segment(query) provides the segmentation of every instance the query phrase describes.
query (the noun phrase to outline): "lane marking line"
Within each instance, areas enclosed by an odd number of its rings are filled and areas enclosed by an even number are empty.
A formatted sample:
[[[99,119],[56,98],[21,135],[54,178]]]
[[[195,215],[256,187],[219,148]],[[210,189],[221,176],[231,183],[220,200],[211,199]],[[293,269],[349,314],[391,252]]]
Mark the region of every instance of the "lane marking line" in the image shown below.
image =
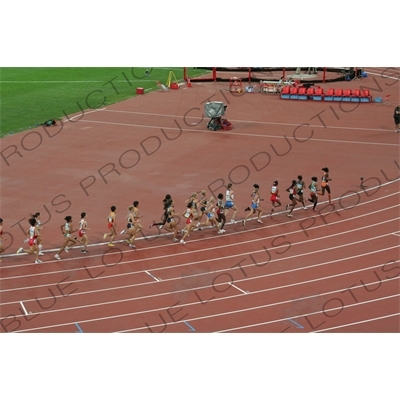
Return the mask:
[[[145,272],[151,277],[158,282],[162,280],[157,278],[156,277],[146,270]]]

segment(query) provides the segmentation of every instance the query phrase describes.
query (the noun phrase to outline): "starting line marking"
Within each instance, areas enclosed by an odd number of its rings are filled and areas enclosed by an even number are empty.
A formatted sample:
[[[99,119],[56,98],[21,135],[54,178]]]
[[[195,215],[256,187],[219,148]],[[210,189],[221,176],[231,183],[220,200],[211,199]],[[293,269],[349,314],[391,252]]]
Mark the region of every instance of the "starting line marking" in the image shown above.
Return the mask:
[[[185,321],[183,321],[189,328],[192,332],[195,332],[195,328],[193,328],[190,324]]]
[[[81,328],[78,323],[75,323],[76,326],[79,331],[78,333],[84,333],[82,329]]]
[[[150,272],[146,271],[145,271],[147,274],[158,282],[162,280],[160,279],[159,279],[152,275]]]
[[[304,327],[293,320],[292,319],[288,319],[289,321],[296,325],[298,329],[304,329]]]
[[[230,285],[240,291],[245,294],[249,294],[249,292],[247,291],[245,291],[234,285],[235,284],[230,283]]]

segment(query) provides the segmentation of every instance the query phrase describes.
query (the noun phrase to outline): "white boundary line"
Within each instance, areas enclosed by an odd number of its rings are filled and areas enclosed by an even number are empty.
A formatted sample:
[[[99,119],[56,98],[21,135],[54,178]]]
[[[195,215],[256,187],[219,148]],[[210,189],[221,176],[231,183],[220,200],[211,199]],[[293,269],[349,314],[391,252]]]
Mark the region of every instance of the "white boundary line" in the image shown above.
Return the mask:
[[[189,321],[196,321],[239,313],[261,309],[282,305],[283,304],[292,303],[293,299],[289,299],[275,303],[271,303],[253,307],[220,313],[205,315],[185,320]],[[122,318],[153,312],[163,311],[171,307],[164,307],[156,309],[140,311],[91,319],[83,320],[79,321],[82,323],[87,323],[118,318]],[[271,324],[276,322],[287,321],[287,317],[281,319],[255,324],[222,330],[217,332],[225,332],[263,325]],[[14,331],[15,332],[26,332],[51,328],[71,325],[71,321],[66,323],[56,324]],[[342,308],[354,306],[394,297],[400,296],[400,293],[383,298],[370,300],[365,302],[359,302],[352,305],[345,306]],[[313,296],[309,296],[309,298],[329,295],[332,294],[341,293],[345,290],[349,287],[323,293]],[[323,309],[321,311],[293,316],[289,317],[293,319],[299,318],[305,316],[318,314],[323,312]],[[374,285],[380,281],[376,281],[367,284],[356,286],[352,286],[352,290],[358,289],[365,286]],[[146,327],[142,327],[119,331],[117,332],[130,332],[142,330],[146,330]],[[41,313],[35,313],[31,315],[41,315],[49,313],[68,310],[67,308],[63,310],[52,310]],[[210,300],[211,301],[222,300],[226,300],[234,297],[243,296],[243,294],[238,294],[238,295]],[[193,305],[199,305],[199,301],[194,303],[180,304],[181,307]],[[394,279],[400,279],[400,277],[395,277],[390,280],[386,280],[381,283],[391,282]],[[168,322],[168,325],[173,325],[178,324],[182,321],[178,321],[174,322]],[[149,326],[152,328],[156,328],[162,326],[162,324],[158,324]],[[22,315],[16,315],[15,318],[25,317]],[[332,311],[336,309],[334,308],[324,311]]]
[[[324,266],[350,260],[359,259],[361,255],[356,255],[339,259],[331,260],[326,262],[309,265],[302,267],[260,275],[235,280],[236,283],[240,283],[245,282],[272,277],[277,275],[281,275],[289,273],[294,273],[305,270]],[[352,270],[344,273],[323,277],[282,286],[253,291],[252,294],[260,293],[299,285],[318,281],[365,271],[381,266],[379,265],[362,268],[357,270]],[[199,290],[213,287],[213,285],[204,285],[206,286],[191,287],[186,289],[164,292],[121,300],[112,301],[110,303],[140,300],[181,293],[189,292],[193,290]],[[152,280],[151,282],[138,283],[116,287],[107,288],[82,292],[71,293],[70,296],[76,296],[92,294],[93,293],[120,290],[154,284]],[[181,276],[164,279],[163,282],[180,281],[186,278],[191,279],[205,275],[220,274],[226,271],[231,271],[231,268],[227,269],[216,270],[211,272],[195,274],[186,276]],[[38,285],[29,287],[9,289],[2,292],[29,290],[35,288],[51,286],[49,285]],[[397,246],[386,248],[362,254],[365,257],[397,248]],[[45,300],[53,298],[62,298],[62,295],[58,296],[54,296],[48,297],[43,297],[39,300]],[[15,304],[16,301],[0,303],[1,306]],[[252,267],[255,264],[244,264],[242,268]],[[69,281],[69,284],[81,282],[83,280]],[[87,306],[78,306],[81,308],[96,306],[92,304]],[[128,274],[119,274],[111,277],[119,277]],[[220,286],[226,283],[214,284],[214,286]],[[33,301],[32,299],[27,299],[26,302]],[[392,260],[396,263],[400,260]],[[102,277],[103,280],[110,277]],[[306,299],[306,296],[300,300]],[[99,302],[99,305],[104,304]],[[217,300],[223,300],[223,298]]]
[[[391,314],[383,316],[370,319],[364,320],[359,321],[338,326],[333,327],[319,330],[312,332],[315,333],[329,331],[339,329],[345,327],[357,325],[366,323],[383,319],[389,318],[400,315],[400,311],[399,313]],[[400,321],[399,319],[399,323],[400,325]]]
[[[192,253],[204,252],[205,250],[212,251],[216,249],[224,248],[238,245],[236,243],[206,249],[194,250],[180,254],[166,255],[143,259],[122,261],[117,264],[126,264],[149,261],[157,259],[164,259],[172,256],[185,255]],[[151,271],[157,271],[174,268],[179,268],[186,265],[193,265],[208,262],[248,255],[249,253],[242,253],[240,254],[232,255],[218,258],[199,261],[194,261],[187,263],[172,265],[165,267],[151,269]],[[365,226],[349,231],[345,231],[334,234],[327,237],[321,237],[303,241],[293,244],[295,245],[322,240],[326,238],[330,238],[339,235],[370,228],[372,226],[380,225],[397,220],[395,219],[382,221],[372,225]],[[15,276],[0,278],[0,281],[31,277],[41,275],[49,275],[70,272],[80,271],[81,267],[76,269],[60,270],[42,273]],[[398,206],[393,206],[386,209],[382,209],[366,214],[354,217],[345,220],[341,220],[331,223],[333,224],[345,222],[359,218],[361,218],[393,208]],[[261,240],[265,240],[265,238],[248,240],[240,243],[245,244],[257,242]],[[104,264],[99,264],[88,267],[92,270],[104,267]],[[303,231],[300,230],[289,232],[286,235],[300,233]],[[10,267],[11,268],[23,267],[31,264],[24,264]],[[144,272],[142,271],[135,271],[128,274],[134,274]],[[274,251],[284,246],[275,246]],[[254,253],[264,252],[264,250],[249,252]],[[326,225],[322,225],[315,227],[315,229],[324,227]],[[130,252],[130,250],[122,251],[120,252],[123,253]],[[54,261],[46,261],[43,263],[50,263]],[[382,236],[390,235],[393,233],[388,233]],[[313,252],[304,254],[306,255],[313,254]],[[284,260],[289,258],[283,258],[278,260]],[[367,240],[372,240],[376,238],[372,238]],[[64,261],[72,260],[70,258]],[[319,252],[322,250],[314,251],[315,252]],[[89,278],[82,281],[90,280]],[[281,235],[276,235],[274,236],[278,237]],[[99,256],[91,256],[95,258]],[[107,276],[102,278],[100,279],[107,278]],[[355,243],[362,243],[363,241]],[[1,289],[0,293],[3,292]]]
[[[268,122],[266,121],[240,120],[228,119],[232,122],[249,123],[247,124],[267,125],[290,126],[297,127],[304,126],[308,128],[337,129],[355,130],[370,131],[374,131],[383,132],[381,131],[393,132],[393,129],[372,128],[356,127],[350,127],[342,126],[344,127],[333,126],[325,125],[327,126],[320,125],[316,125],[300,123],[296,124],[290,123]],[[152,116],[157,116],[171,118],[179,118],[183,120],[192,119],[199,120],[199,117],[193,117],[182,115],[162,114],[131,111],[115,110],[107,109],[103,111],[110,112],[128,114],[132,114]],[[203,120],[207,121],[207,118],[202,117],[203,119],[199,123],[194,125],[199,125]],[[165,129],[173,129],[171,128],[162,128]],[[229,134],[235,133],[230,131]],[[305,138],[296,138],[299,139],[307,139]],[[208,130],[204,130],[204,132],[208,132]],[[82,122],[86,122],[83,119]],[[98,122],[101,123],[101,121]]]
[[[359,302],[354,304],[345,305],[342,307],[337,307],[325,310],[309,313],[296,315],[291,317],[292,319],[299,318],[306,316],[316,315],[325,312],[329,311],[333,311],[346,308],[355,307],[362,305],[376,302],[393,298],[400,296],[400,294],[394,294],[396,295],[385,296],[385,297],[369,300],[363,302]],[[281,319],[255,324],[244,326],[217,331],[220,333],[225,332],[237,331],[238,330],[252,328],[256,326],[261,326],[278,322],[286,321],[288,318],[283,318]],[[398,277],[393,279],[399,279]],[[197,320],[195,319],[189,321]],[[376,283],[378,282],[374,282],[374,284]],[[388,281],[383,281],[386,282]],[[154,326],[149,326],[152,327]]]
[[[207,251],[214,251],[221,248],[238,247],[237,243],[218,246],[211,248],[194,250],[186,252],[151,257],[144,259],[139,259],[120,261],[118,265],[130,264],[148,262],[160,259],[166,259],[172,257],[184,256],[189,254],[200,253]],[[351,233],[389,223],[400,219],[400,216],[389,220],[382,221],[371,225],[359,227],[352,230],[339,232],[334,234],[293,243],[291,243],[291,247],[307,244],[311,242],[316,242]],[[192,261],[187,263],[172,265],[165,267],[149,269],[151,272],[175,268],[179,268],[186,265],[193,265],[208,262],[219,261],[223,259],[226,260],[233,258],[245,256],[250,254],[265,253],[264,247],[262,250],[250,251],[237,254],[231,254],[228,256],[220,257],[198,261]],[[270,262],[282,261],[288,259],[310,255],[330,250],[334,250],[340,248],[356,244],[361,244],[369,241],[391,236],[392,232],[387,233],[358,241],[345,243],[337,246],[315,250],[310,252],[282,258],[275,260],[271,260]],[[75,268],[77,269],[60,270],[43,273],[38,273],[26,275],[22,275],[0,278],[0,281],[11,280],[44,275],[61,274],[70,273],[76,271],[82,271],[82,268]],[[264,241],[265,237],[244,241],[239,244],[254,243],[260,241]],[[87,267],[92,270],[99,268],[106,268],[105,264],[100,264]],[[281,246],[276,246],[266,250],[275,250],[287,247],[287,243]],[[302,230],[290,232],[292,234],[302,232]],[[58,262],[52,260],[44,263]],[[131,252],[129,250],[118,253]],[[71,259],[66,260],[71,262]]]
[[[205,133],[215,135],[240,136],[253,137],[272,138],[285,139],[285,137],[290,140],[298,140],[303,142],[310,141],[342,143],[364,145],[400,146],[400,144],[394,143],[395,144],[387,143],[365,142],[346,140],[337,140],[296,137],[289,137],[285,135],[280,136],[263,134],[242,133],[237,131],[218,131],[218,133],[205,129],[193,129],[185,127],[181,129],[175,128],[169,128],[164,126],[132,124],[128,123],[112,122],[89,120],[84,119],[76,122],[86,123],[93,123],[111,125],[125,126],[152,129],[158,129],[178,131],[183,131],[201,133]],[[383,131],[392,132],[393,130],[386,129],[381,129],[377,131]],[[329,127],[336,129],[351,129],[349,128]],[[360,128],[361,131],[366,129]],[[288,125],[283,123],[280,125]],[[351,128],[355,130],[359,128]],[[325,127],[318,127],[321,128]]]
[[[230,236],[263,229],[267,229],[288,224],[297,223],[299,220],[294,219],[286,222],[281,222],[274,225],[266,225],[255,228],[237,232],[228,233],[223,236]],[[357,207],[378,201],[393,196],[399,195],[400,192],[395,192],[376,199],[369,200],[356,205]],[[400,177],[392,181],[383,183],[379,186],[375,186],[364,190],[366,192],[378,189],[379,190],[383,187],[400,181]],[[364,191],[354,191],[354,192],[341,197],[332,199],[333,202],[358,195],[364,195]],[[168,244],[145,248],[146,249],[138,249],[135,251],[141,251],[156,248],[160,248],[168,246],[175,246],[177,243]],[[313,217],[326,216],[332,213],[328,212],[324,214],[318,214],[310,216],[306,216],[304,220]],[[149,236],[148,238],[151,239],[163,236],[171,236],[171,233],[165,233],[165,234]],[[25,254],[4,254],[2,258],[21,256]],[[347,219],[329,223],[334,224],[365,216],[363,215]],[[101,246],[105,245],[108,242],[102,242],[98,243],[90,244],[88,247]],[[200,239],[195,239],[190,242],[196,242],[215,238],[214,236]],[[59,248],[55,248],[53,249],[49,249],[42,251],[46,253],[55,252],[59,250]],[[4,266],[6,268],[13,268],[21,266],[31,265],[29,264],[20,264],[22,265]],[[273,216],[285,214],[285,210],[273,213]],[[326,225],[321,225],[308,228],[307,231],[319,228]],[[346,211],[349,209],[341,208],[333,211],[335,212]],[[104,254],[101,255],[87,256],[85,258],[104,256]],[[325,201],[318,203],[320,205],[327,204],[329,201]],[[261,218],[268,220],[269,218],[266,214]],[[135,240],[146,240],[142,237]],[[121,240],[116,243],[123,243],[125,240]],[[294,212],[301,211],[297,207]],[[376,212],[379,212],[386,209],[380,209]],[[295,231],[296,232],[304,232],[303,230]],[[76,246],[76,250],[82,246]],[[62,261],[74,260],[72,259],[67,259]],[[369,215],[375,213],[373,212],[365,215]],[[255,219],[256,218],[251,218],[248,220]],[[392,208],[397,206],[392,206]]]

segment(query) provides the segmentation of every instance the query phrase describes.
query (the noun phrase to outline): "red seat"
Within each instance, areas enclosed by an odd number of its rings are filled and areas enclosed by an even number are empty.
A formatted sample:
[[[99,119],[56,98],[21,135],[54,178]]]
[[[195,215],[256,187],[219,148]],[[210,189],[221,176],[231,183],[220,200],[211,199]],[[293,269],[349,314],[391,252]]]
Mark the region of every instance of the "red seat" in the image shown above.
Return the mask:
[[[352,91],[351,89],[347,89],[343,91],[343,96],[344,96],[348,97],[352,95]]]
[[[323,93],[324,93],[322,88],[318,88],[316,89],[315,90],[315,95],[323,95]]]
[[[370,96],[370,91],[368,90],[362,90],[361,93],[361,97],[370,97],[371,95]]]
[[[291,87],[290,90],[290,94],[298,94],[298,89],[294,87]]]
[[[353,89],[352,95],[355,97],[360,97],[361,95],[361,91],[357,89],[355,89],[354,91]]]
[[[290,87],[288,86],[284,86],[281,91],[282,94],[289,94],[290,92]]]
[[[329,96],[333,96],[334,94],[334,89],[328,89],[326,95]]]
[[[334,96],[342,96],[343,94],[343,90],[341,89],[335,89],[334,92]]]
[[[303,88],[299,88],[298,94],[303,95],[305,95],[307,90],[306,88],[302,87]]]
[[[313,95],[315,93],[315,89],[313,87],[309,87],[311,88],[308,88],[306,93],[308,94],[306,95]]]

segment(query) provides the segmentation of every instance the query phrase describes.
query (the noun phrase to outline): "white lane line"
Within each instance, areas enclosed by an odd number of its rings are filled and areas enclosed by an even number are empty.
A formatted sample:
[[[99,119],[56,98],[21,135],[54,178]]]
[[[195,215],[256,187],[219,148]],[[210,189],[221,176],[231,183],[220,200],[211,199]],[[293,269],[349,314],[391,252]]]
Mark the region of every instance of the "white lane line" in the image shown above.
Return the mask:
[[[237,131],[219,131],[219,135],[240,136],[253,137],[272,138],[285,139],[300,141],[315,141],[320,142],[341,143],[363,145],[386,146],[398,147],[400,144],[396,143],[386,143],[368,142],[345,140],[323,139],[295,136],[297,137],[288,137],[284,135],[279,136],[275,135],[260,134],[256,134],[239,132]],[[201,129],[181,128],[168,127],[155,125],[146,125],[126,123],[89,120],[84,119],[76,122],[87,123],[93,123],[109,125],[113,125],[134,127],[152,129],[158,129],[178,131],[185,131],[211,134],[215,135],[214,131]],[[344,127],[346,128],[329,126],[326,128],[339,129],[343,129],[368,130],[365,128],[352,128]],[[368,129],[375,130],[382,132],[393,132],[389,129],[376,129],[368,128]],[[316,126],[316,128],[324,129],[324,126]],[[300,125],[292,124],[296,127]],[[281,125],[288,125],[282,123]]]
[[[400,315],[400,311],[399,313],[392,314],[378,317],[370,319],[364,320],[359,321],[351,323],[333,327],[332,328],[328,328],[315,331],[312,332],[315,333],[333,330],[338,329],[345,327],[357,325],[374,321],[388,318]],[[398,322],[400,325],[400,320]]]

